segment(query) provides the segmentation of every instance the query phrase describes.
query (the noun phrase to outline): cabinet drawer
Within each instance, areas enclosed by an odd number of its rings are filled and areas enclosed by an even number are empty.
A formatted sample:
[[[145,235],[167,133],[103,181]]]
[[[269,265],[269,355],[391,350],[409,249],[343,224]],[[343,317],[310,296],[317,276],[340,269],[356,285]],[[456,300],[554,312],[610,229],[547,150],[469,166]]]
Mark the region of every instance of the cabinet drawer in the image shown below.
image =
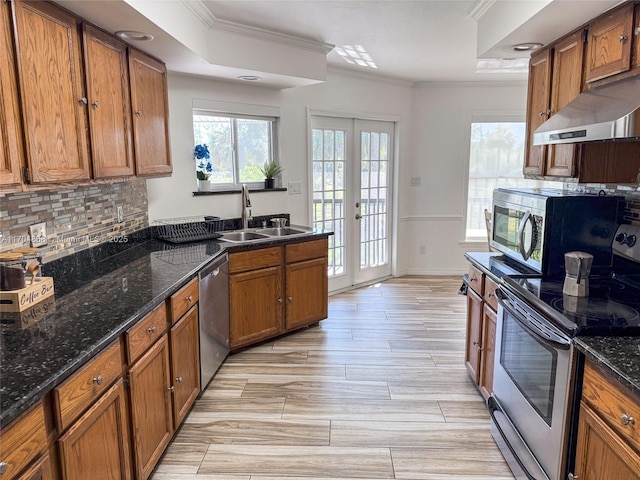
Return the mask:
[[[607,377],[588,361],[584,373],[582,399],[591,405],[596,412],[626,441],[636,449],[640,451],[640,400],[615,381]]]
[[[198,294],[198,279],[195,278],[170,297],[169,301],[170,305],[171,317],[172,325],[187,312],[199,299]]]
[[[126,343],[127,359],[129,365],[133,364],[150,346],[166,332],[167,327],[166,307],[164,303],[157,307],[147,315],[135,326],[125,332]]]
[[[477,294],[481,296],[483,295],[484,281],[484,274],[478,269],[470,264],[468,274],[468,286],[474,290]]]
[[[96,357],[88,362],[84,367],[60,385],[54,389],[54,411],[59,430],[63,431],[96,399],[122,374],[122,355],[119,341],[117,341]]]
[[[495,291],[497,287],[498,289],[498,284],[488,277],[485,277],[484,294],[484,299],[487,305],[488,304],[496,313],[498,308],[498,303],[497,298],[495,295]]]
[[[234,273],[281,265],[282,259],[282,249],[279,247],[271,247],[262,249],[233,253],[229,255],[229,269],[230,273]]]
[[[14,478],[15,475],[32,461],[37,455],[44,451],[47,445],[47,440],[44,411],[41,403],[38,404],[13,422],[0,433],[2,440],[0,443],[0,462],[5,462],[7,465],[7,469],[1,478]]]
[[[286,263],[290,263],[312,259],[326,257],[328,253],[328,239],[323,239],[306,242],[287,245],[285,247],[285,259]]]

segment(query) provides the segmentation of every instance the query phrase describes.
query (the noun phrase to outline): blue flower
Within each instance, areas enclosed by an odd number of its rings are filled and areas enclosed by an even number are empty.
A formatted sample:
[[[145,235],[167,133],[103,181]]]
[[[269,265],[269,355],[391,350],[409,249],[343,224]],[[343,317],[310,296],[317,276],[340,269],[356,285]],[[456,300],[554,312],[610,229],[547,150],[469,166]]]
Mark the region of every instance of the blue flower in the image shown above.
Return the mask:
[[[195,146],[194,153],[195,158],[199,160],[204,159],[208,160],[210,157],[210,153],[207,145],[205,144],[200,144]]]

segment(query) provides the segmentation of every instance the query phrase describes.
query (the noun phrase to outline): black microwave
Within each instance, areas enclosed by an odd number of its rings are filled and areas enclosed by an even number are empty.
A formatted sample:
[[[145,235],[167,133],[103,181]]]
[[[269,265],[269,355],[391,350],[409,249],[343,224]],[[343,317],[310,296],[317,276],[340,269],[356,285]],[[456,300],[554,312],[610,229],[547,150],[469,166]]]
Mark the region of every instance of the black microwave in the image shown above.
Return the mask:
[[[594,255],[593,268],[602,267],[611,267],[613,258],[612,249],[613,238],[624,211],[625,199],[621,196],[566,192],[559,189],[504,189],[500,188],[493,191],[492,220],[490,242],[491,246],[508,256],[545,275],[564,275],[564,253],[571,251],[583,251]]]

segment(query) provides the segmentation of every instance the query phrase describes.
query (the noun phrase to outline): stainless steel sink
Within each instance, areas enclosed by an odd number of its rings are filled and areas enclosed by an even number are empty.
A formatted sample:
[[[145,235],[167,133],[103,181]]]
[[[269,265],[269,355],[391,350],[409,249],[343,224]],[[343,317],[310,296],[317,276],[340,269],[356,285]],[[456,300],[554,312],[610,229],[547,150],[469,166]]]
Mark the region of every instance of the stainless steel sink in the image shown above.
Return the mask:
[[[259,229],[260,233],[265,235],[278,237],[283,236],[293,235],[307,233],[305,231],[292,228],[288,227],[276,227],[272,228]]]
[[[269,238],[269,236],[260,233],[256,233],[251,231],[231,231],[233,232],[223,233],[220,239],[231,242],[245,242],[255,240],[261,240]]]

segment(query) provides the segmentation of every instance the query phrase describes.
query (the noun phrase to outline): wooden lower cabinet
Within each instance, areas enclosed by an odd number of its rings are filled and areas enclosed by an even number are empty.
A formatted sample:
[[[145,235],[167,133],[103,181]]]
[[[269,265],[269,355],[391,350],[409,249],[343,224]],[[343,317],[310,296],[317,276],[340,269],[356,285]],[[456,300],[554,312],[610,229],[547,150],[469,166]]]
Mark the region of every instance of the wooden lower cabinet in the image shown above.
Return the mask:
[[[494,362],[496,342],[497,314],[486,302],[483,308],[483,323],[481,361],[479,381],[479,387],[482,394],[485,399],[491,395],[493,387],[493,380]]]
[[[286,283],[286,309],[285,322],[287,330],[305,326],[326,318],[328,314],[328,306],[327,302],[328,292],[327,263],[327,257],[321,258],[286,265],[285,279]]]
[[[47,430],[45,424],[45,412],[41,401],[0,431],[0,463],[4,464],[5,470],[0,478],[12,479],[17,478],[17,474],[29,466],[41,455],[46,454],[47,440]]]
[[[97,478],[108,480],[132,479],[130,457],[129,428],[123,383],[121,378],[96,401],[94,405],[71,426],[66,433],[61,436],[58,442],[60,454],[62,473],[64,480],[83,480]],[[35,471],[34,476],[24,478],[46,478],[46,467],[42,467],[41,476]]]
[[[468,289],[467,294],[467,333],[465,353],[465,365],[473,381],[478,385],[480,377],[481,344],[483,312],[483,299],[478,295],[472,289]]]
[[[53,480],[54,478],[52,472],[51,462],[48,454],[46,454],[37,461],[26,471],[17,479],[20,480]]]
[[[177,429],[185,417],[200,391],[199,331],[198,318],[198,307],[194,306],[173,326],[169,334],[171,350],[171,377],[174,388],[173,393],[173,411],[174,427]]]
[[[282,267],[276,266],[230,275],[230,340],[231,348],[235,348],[264,340],[283,331],[282,323],[283,311],[282,276]]]
[[[133,434],[134,467],[137,480],[146,480],[149,476],[173,435],[173,424],[171,400],[171,390],[169,358],[169,342],[166,334],[150,348],[129,370],[129,382],[132,426]]]
[[[602,480],[606,479],[625,480],[638,480],[640,476],[640,456],[609,427],[586,403],[582,402],[580,408],[576,461],[574,477],[581,480]]]

